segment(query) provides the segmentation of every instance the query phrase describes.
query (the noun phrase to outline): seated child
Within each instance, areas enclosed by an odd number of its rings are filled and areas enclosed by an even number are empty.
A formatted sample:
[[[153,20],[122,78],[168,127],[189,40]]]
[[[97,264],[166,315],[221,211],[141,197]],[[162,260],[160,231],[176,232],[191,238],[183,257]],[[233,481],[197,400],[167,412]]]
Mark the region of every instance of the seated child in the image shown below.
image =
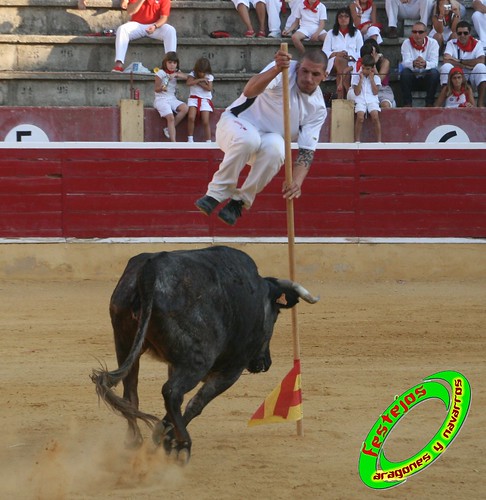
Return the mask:
[[[374,57],[370,55],[365,55],[362,59],[360,68],[357,67],[358,73],[353,75],[351,79],[351,84],[354,90],[355,98],[355,112],[356,116],[355,125],[355,142],[360,141],[362,127],[366,113],[369,113],[374,127],[376,142],[381,142],[381,126],[379,117],[380,107],[378,96],[379,88],[381,85],[381,81],[379,77],[376,73]]]
[[[475,101],[473,91],[466,79],[462,68],[458,67],[455,67],[450,70],[448,77],[448,83],[442,87],[441,91],[435,103],[435,107],[457,108],[461,107],[475,107]]]
[[[167,126],[163,130],[166,137],[172,142],[176,142],[176,127],[183,119],[186,115],[188,111],[187,105],[176,97],[176,93],[177,79],[186,80],[187,75],[178,70],[179,63],[179,59],[176,52],[168,52],[165,56],[162,62],[162,69],[156,72],[155,85],[155,92],[154,107],[159,113],[159,115],[167,120]],[[176,113],[175,118],[173,113]]]
[[[189,72],[186,84],[191,87],[190,94],[188,101],[188,142],[193,142],[194,129],[196,117],[199,115],[204,129],[206,142],[211,142],[210,115],[213,111],[214,107],[212,101],[212,96],[213,82],[214,78],[209,60],[204,57],[200,57],[195,63],[193,71]]]
[[[283,30],[282,35],[287,36],[291,35],[294,45],[302,55],[305,51],[302,40],[320,41],[324,42],[327,32],[324,28],[327,17],[327,8],[318,0],[304,0],[297,4],[292,12],[295,19],[289,27]],[[297,28],[294,34],[291,33]]]

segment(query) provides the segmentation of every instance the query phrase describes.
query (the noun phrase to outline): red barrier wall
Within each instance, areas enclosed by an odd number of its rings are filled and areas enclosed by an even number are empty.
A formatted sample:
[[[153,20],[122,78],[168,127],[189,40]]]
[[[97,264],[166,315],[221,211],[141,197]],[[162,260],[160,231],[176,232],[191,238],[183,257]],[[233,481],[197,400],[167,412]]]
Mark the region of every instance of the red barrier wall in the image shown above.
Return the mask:
[[[28,107],[0,107],[0,141],[4,141],[11,131],[17,127],[34,126],[42,130],[50,142],[114,142],[120,140],[120,115],[118,107],[104,108],[94,107],[50,108]],[[440,141],[469,142],[486,142],[486,108],[447,109],[443,108],[401,108],[381,111],[382,142],[388,143],[403,142],[429,142],[436,143]],[[162,130],[166,123],[154,109],[146,108],[144,113],[144,132],[145,142],[168,142]],[[328,117],[321,131],[320,142],[326,143],[330,142],[331,115],[333,110],[328,110]],[[365,120],[361,142],[372,142],[374,139],[369,120]],[[177,139],[183,142],[187,140],[187,126],[184,120],[177,128]],[[214,134],[216,123],[222,110],[215,110],[211,118],[211,126]],[[195,135],[196,142],[203,141],[201,127],[196,126]],[[21,141],[26,141],[29,137],[24,137]]]
[[[0,149],[0,237],[63,237],[67,238],[241,236],[259,237],[286,236],[286,205],[280,194],[284,169],[258,197],[250,212],[246,212],[235,227],[227,227],[216,216],[205,217],[194,206],[194,201],[203,194],[223,154],[216,148],[207,149],[67,148],[60,147],[47,149],[6,148]],[[348,145],[340,148],[326,147],[317,151],[315,160],[304,186],[304,195],[294,203],[296,235],[300,237],[486,237],[486,146],[453,148],[451,144],[436,148],[410,146],[408,150],[384,146],[378,149]]]

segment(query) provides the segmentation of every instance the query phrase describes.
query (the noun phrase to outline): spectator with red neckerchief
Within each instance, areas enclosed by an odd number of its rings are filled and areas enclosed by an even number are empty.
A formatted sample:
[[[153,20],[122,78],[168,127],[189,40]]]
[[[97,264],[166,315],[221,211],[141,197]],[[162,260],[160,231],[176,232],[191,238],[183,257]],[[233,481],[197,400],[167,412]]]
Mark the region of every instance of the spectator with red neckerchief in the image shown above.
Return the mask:
[[[365,42],[369,38],[374,38],[380,45],[383,41],[380,33],[381,31],[381,24],[377,23],[377,12],[376,7],[372,0],[355,0],[349,5],[352,18],[354,24],[360,31]]]
[[[449,74],[447,85],[443,86],[441,92],[438,97],[435,104],[436,107],[456,108],[475,107],[474,97],[472,88],[466,80],[463,70],[458,67],[453,67]]]
[[[337,11],[333,28],[326,36],[322,49],[328,58],[328,63],[327,72],[332,78],[336,76],[336,85],[337,97],[341,99],[345,98],[350,87],[351,73],[355,68],[356,62],[360,56],[360,50],[363,44],[363,39],[361,33],[353,24],[351,18],[350,7],[346,6],[341,8]]]
[[[439,53],[439,44],[435,39],[427,36],[427,27],[421,22],[416,22],[412,28],[412,35],[402,43],[401,49],[402,61],[402,70],[400,74],[400,85],[402,93],[403,107],[412,107],[412,90],[425,90],[427,94],[425,100],[427,108],[434,106],[435,96],[439,82],[439,73],[438,69]]]
[[[327,8],[318,0],[305,0],[297,4],[294,10],[295,21],[287,29],[283,30],[282,35],[285,36],[291,35],[294,45],[301,54],[305,53],[305,48],[303,44],[303,40],[319,41],[323,42],[327,32],[324,28],[327,17]],[[293,30],[298,29],[292,34]]]
[[[457,39],[451,40],[447,43],[444,53],[443,59],[444,63],[441,69],[440,76],[440,82],[442,86],[447,84],[449,72],[454,67],[458,67],[462,69],[469,83],[478,90],[478,99],[477,103],[478,107],[485,107],[486,85],[486,70],[484,50],[482,44],[471,35],[471,25],[466,21],[460,21],[456,27],[456,33]]]
[[[177,51],[177,36],[175,28],[167,23],[170,14],[171,4],[171,0],[123,0],[121,5],[122,9],[126,8],[131,20],[118,28],[116,33],[115,48],[116,50],[115,65],[112,72],[123,72],[123,66],[129,42],[144,37],[148,37],[162,41],[164,44],[164,49],[165,53]]]
[[[188,113],[188,108],[186,104],[178,99],[176,94],[177,80],[187,80],[187,75],[179,70],[179,58],[176,52],[168,52],[162,60],[162,68],[156,71],[155,82],[155,92],[154,107],[162,118],[166,119],[167,125],[163,130],[164,135],[172,142],[176,142],[176,127]]]
[[[438,41],[441,50],[449,40],[456,38],[455,31],[456,25],[461,19],[461,6],[457,0],[436,0],[436,4],[434,9],[434,13],[432,17],[432,25],[433,27],[429,35]]]
[[[193,137],[196,117],[199,115],[204,129],[206,142],[211,142],[210,115],[214,109],[212,101],[212,93],[214,77],[212,73],[210,62],[207,58],[201,57],[195,63],[193,71],[189,73],[186,84],[191,87],[188,103],[189,110],[188,115],[188,142],[194,142]]]

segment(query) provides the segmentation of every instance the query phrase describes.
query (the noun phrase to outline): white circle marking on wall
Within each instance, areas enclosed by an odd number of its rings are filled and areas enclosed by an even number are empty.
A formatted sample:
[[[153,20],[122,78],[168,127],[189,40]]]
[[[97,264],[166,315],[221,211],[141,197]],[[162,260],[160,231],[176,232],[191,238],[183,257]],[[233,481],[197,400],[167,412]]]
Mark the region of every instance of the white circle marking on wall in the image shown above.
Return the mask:
[[[469,143],[470,139],[465,131],[458,127],[453,125],[440,125],[442,126],[435,127],[428,135],[425,142],[428,143],[439,143],[443,142],[454,143]]]
[[[22,124],[16,126],[8,132],[5,138],[5,142],[49,142],[49,138],[45,132],[37,126],[28,124]]]

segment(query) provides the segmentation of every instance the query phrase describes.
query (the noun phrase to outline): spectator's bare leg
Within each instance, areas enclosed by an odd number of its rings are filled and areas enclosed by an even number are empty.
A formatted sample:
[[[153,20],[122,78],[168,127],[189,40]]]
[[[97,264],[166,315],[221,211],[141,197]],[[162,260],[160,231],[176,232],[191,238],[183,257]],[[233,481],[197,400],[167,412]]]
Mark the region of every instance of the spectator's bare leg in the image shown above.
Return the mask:
[[[171,114],[166,116],[165,117],[167,121],[167,126],[169,133],[170,141],[172,142],[176,142],[176,136],[175,121],[174,116],[171,112]]]
[[[266,20],[266,6],[265,2],[258,2],[255,7],[256,12],[259,25],[259,30],[264,33],[266,32],[265,28]]]
[[[243,23],[245,24],[247,31],[254,31],[250,19],[249,15],[249,11],[247,7],[244,4],[240,3],[237,8],[237,10]]]
[[[381,125],[378,111],[372,111],[371,110],[370,115],[373,125],[375,133],[376,142],[381,142]]]
[[[87,7],[87,0],[78,0],[78,9],[81,10],[85,10]]]
[[[195,121],[197,113],[197,108],[193,106],[191,106],[188,111],[187,130],[188,136],[192,136],[194,135]]]
[[[294,45],[299,52],[299,53],[303,54],[305,52],[305,48],[302,42],[302,41],[305,37],[304,33],[296,32],[292,35],[292,40]]]
[[[364,120],[364,112],[361,112],[361,111],[356,113],[355,124],[355,141],[359,143],[360,139],[362,127]]]
[[[334,66],[336,73],[336,85],[337,95],[339,99],[345,98],[345,94],[344,81],[345,72],[348,71],[349,73],[349,68],[347,59],[346,59],[337,55],[334,61]],[[349,89],[350,79],[349,77],[348,87]]]

